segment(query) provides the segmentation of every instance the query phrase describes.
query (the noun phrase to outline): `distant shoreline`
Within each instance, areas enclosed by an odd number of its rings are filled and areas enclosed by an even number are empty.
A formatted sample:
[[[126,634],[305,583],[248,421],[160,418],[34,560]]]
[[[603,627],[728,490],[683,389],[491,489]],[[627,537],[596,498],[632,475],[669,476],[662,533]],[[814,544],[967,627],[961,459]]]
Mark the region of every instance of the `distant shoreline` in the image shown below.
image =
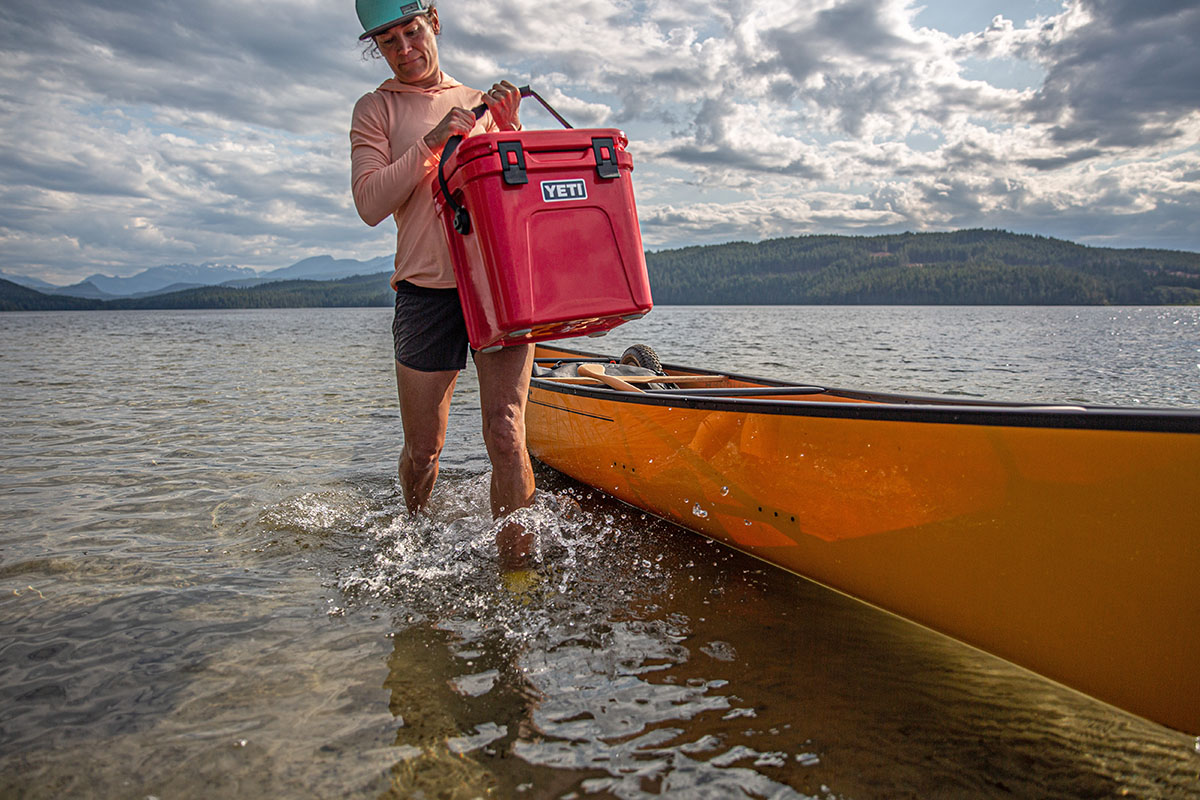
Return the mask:
[[[1200,254],[1167,250],[1092,248],[1060,240],[1001,231],[969,230],[953,232],[862,237],[817,235],[691,247],[645,254],[654,300],[659,305],[914,305],[987,306],[1200,305]],[[195,287],[167,293],[105,300],[48,294],[0,278],[0,311],[304,308],[392,306],[391,271],[329,280],[282,280],[245,287],[223,285]]]

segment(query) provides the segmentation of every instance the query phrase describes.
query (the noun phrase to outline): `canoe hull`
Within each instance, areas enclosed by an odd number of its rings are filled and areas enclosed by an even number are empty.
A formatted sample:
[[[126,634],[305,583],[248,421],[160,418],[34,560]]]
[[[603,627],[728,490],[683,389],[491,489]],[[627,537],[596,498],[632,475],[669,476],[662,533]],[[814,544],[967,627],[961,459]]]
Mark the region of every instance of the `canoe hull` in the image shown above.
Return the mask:
[[[1200,575],[1200,514],[1194,484],[1200,472],[1200,434],[814,416],[770,404],[732,409],[719,402],[640,402],[636,396],[535,382],[529,394],[528,439],[531,454],[551,467],[632,504],[783,568],[971,644],[1112,704],[1187,732],[1200,733],[1200,686],[1194,668],[1200,661],[1200,596],[1195,575]]]

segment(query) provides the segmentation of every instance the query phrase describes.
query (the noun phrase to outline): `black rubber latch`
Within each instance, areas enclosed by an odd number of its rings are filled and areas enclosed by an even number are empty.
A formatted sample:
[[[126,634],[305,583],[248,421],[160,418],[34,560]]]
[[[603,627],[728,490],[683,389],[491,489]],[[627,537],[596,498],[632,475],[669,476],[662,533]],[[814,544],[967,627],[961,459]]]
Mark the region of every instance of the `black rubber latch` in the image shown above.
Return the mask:
[[[469,213],[465,207],[459,206],[453,213],[452,221],[454,230],[465,237],[471,233],[471,223]]]
[[[602,179],[615,179],[620,177],[614,140],[610,137],[598,137],[592,139],[592,144],[598,176]]]
[[[498,142],[498,152],[501,160],[503,181],[508,185],[519,185],[528,183],[528,178],[526,172],[526,164],[522,147],[520,141]]]

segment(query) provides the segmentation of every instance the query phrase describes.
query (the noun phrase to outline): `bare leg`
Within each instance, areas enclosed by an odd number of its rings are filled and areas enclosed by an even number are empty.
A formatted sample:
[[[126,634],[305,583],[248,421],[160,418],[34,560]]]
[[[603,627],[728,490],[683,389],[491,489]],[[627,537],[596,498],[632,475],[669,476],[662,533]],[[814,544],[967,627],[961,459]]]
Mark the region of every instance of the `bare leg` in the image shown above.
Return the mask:
[[[398,465],[398,473],[406,505],[411,513],[420,510],[428,501],[438,474],[440,453],[444,445],[451,398],[458,371],[424,372],[412,369],[396,362],[398,392],[404,436],[404,442]]]
[[[492,517],[498,518],[516,509],[533,504],[535,486],[532,468],[525,441],[525,411],[532,367],[533,345],[505,347],[494,353],[476,353],[475,361],[479,379],[485,443],[492,466],[490,494]],[[517,569],[523,566],[531,550],[532,538],[519,524],[505,525],[496,536],[502,565],[506,569]]]

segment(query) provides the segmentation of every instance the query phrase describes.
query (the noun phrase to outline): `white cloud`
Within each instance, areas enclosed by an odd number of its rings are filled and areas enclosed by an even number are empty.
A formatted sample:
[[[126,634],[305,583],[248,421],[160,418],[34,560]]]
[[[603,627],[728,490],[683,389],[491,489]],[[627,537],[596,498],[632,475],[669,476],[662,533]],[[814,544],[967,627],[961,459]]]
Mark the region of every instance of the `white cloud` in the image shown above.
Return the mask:
[[[955,36],[915,23],[919,7],[904,0],[748,0],[718,8],[692,0],[461,0],[443,9],[442,59],[446,71],[475,86],[503,77],[531,83],[577,126],[623,126],[630,134],[645,242],[652,247],[806,233],[865,233],[962,227],[1003,227],[1094,242],[1200,249],[1200,102],[1199,7],[1190,2],[1139,4],[1069,0],[1058,13],[1018,22],[998,15],[980,30]],[[362,58],[350,7],[322,2],[201,0],[171,6],[146,0],[107,2],[9,0],[0,29],[0,269],[66,281],[97,271],[127,275],[159,262],[222,261],[267,269],[320,253],[365,258],[388,252],[393,233],[362,226],[349,204],[347,123],[353,100],[387,76],[384,62]],[[1045,83],[1021,89],[986,80],[988,63],[1024,64]],[[529,108],[526,120],[555,127],[548,116]]]

